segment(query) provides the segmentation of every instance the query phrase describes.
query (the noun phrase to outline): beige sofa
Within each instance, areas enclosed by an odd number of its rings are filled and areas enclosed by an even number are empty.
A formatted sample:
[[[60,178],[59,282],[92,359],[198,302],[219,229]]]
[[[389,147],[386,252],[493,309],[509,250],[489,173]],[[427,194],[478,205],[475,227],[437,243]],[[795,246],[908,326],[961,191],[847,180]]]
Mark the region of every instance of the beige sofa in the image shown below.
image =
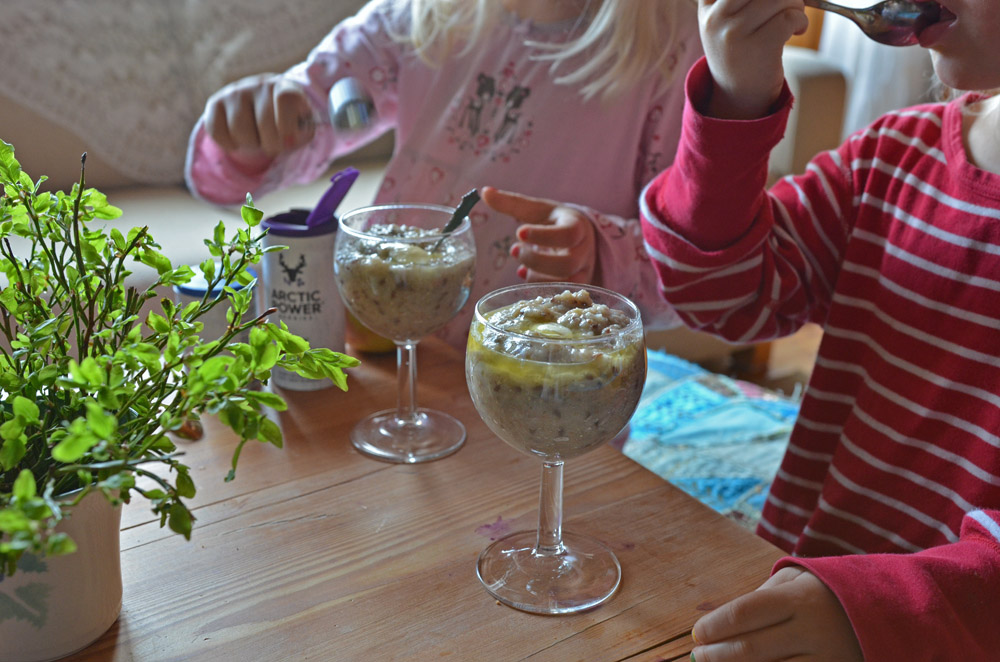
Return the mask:
[[[121,226],[147,225],[174,263],[195,264],[209,256],[201,239],[208,236],[217,221],[238,222],[238,210],[215,207],[193,198],[183,186],[179,164],[174,175],[152,182],[123,167],[108,155],[112,151],[92,138],[98,131],[82,135],[53,120],[53,109],[31,102],[16,93],[17,85],[0,85],[0,137],[14,145],[21,165],[31,176],[49,175],[52,188],[67,189],[78,178],[80,154],[87,152],[87,184],[101,189],[125,214],[116,222]],[[785,60],[789,79],[799,98],[785,141],[775,150],[771,167],[774,177],[801,169],[810,154],[838,143],[845,88],[841,74],[813,51],[789,47]],[[279,70],[302,58],[319,37],[288,42],[283,49],[273,48],[268,58],[263,57],[261,47],[241,58],[234,57],[231,49],[212,42],[213,59],[196,65],[211,79],[183,106],[190,115],[171,124],[180,127],[175,136],[166,136],[167,144],[183,153],[188,132],[209,93],[221,83],[246,74],[248,66],[256,70]],[[340,210],[370,203],[380,181],[382,167],[391,152],[392,140],[382,140],[334,167],[353,165],[362,172]],[[704,334],[677,330],[649,337],[651,344],[692,360],[704,362],[728,356],[732,348]],[[271,194],[254,201],[267,215],[314,204],[328,183],[324,180]],[[319,25],[308,11],[296,15],[319,35],[361,3],[357,0],[334,3],[334,10],[322,10],[323,3],[314,2],[309,11],[322,12],[328,25]],[[124,88],[131,95],[125,102],[140,108],[154,108],[168,100],[159,97],[164,84]],[[189,43],[181,38],[157,42],[161,50],[176,42],[177,53],[158,52],[161,61],[207,50],[188,47]],[[109,67],[106,81],[98,78],[89,85],[121,84],[123,62],[128,63],[129,53],[116,52],[115,67]],[[135,58],[143,57],[146,41],[140,33],[124,45],[136,49]],[[129,126],[100,126],[101,116],[87,116],[91,126],[113,131],[127,131]],[[149,279],[152,272],[138,265],[133,279]],[[17,56],[9,43],[0,46],[0,57]],[[121,112],[109,113],[107,122],[120,121]],[[269,0],[252,0],[251,4],[265,8]],[[0,24],[9,9],[0,7]],[[48,42],[47,48],[60,48],[60,42]],[[177,70],[192,72],[191,62]],[[176,3],[163,3],[164,12]],[[85,70],[93,75],[93,64]],[[136,25],[136,30],[153,28]]]

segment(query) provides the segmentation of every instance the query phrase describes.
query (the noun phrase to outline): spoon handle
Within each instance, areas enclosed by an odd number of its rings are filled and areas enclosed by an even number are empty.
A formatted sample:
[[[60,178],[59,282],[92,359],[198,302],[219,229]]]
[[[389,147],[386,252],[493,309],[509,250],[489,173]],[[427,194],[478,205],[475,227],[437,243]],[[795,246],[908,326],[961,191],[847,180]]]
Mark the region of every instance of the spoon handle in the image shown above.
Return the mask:
[[[822,0],[804,0],[805,5],[818,9],[842,15],[852,20],[856,20],[856,14],[854,9],[853,9]]]
[[[454,211],[450,219],[441,232],[442,235],[432,247],[431,252],[437,251],[446,237],[458,227],[475,204],[479,201],[480,197],[477,189],[473,189],[466,193],[463,197],[459,204]]]

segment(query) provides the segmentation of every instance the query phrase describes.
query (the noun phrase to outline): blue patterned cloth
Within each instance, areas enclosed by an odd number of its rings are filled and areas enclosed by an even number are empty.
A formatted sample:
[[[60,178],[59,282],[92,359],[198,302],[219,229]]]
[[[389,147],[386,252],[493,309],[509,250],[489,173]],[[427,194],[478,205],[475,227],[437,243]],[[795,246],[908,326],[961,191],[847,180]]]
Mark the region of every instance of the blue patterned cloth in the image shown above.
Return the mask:
[[[626,455],[714,509],[750,528],[756,527],[769,488],[785,450],[789,434],[798,412],[799,401],[748,383],[712,373],[694,364],[661,351],[650,350],[647,382],[622,450]]]

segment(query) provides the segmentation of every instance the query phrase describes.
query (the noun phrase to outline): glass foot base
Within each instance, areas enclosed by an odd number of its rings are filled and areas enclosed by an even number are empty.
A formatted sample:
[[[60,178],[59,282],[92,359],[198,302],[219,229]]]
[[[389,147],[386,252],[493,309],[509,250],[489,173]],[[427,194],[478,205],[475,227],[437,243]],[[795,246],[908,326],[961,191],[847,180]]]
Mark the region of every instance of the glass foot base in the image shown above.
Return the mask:
[[[456,452],[464,443],[467,434],[461,422],[449,415],[433,410],[419,409],[413,421],[397,418],[397,410],[387,410],[375,413],[364,419],[353,428],[350,434],[351,443],[360,452],[376,459],[390,462],[411,464],[435,460]]]
[[[563,550],[557,553],[547,554],[534,551],[538,534],[534,531],[521,531],[497,540],[481,553],[477,566],[477,575],[489,593],[502,603],[522,611],[550,615],[574,613],[595,607],[609,599],[619,587],[621,576],[621,567],[613,552],[597,539],[570,533],[563,535]]]

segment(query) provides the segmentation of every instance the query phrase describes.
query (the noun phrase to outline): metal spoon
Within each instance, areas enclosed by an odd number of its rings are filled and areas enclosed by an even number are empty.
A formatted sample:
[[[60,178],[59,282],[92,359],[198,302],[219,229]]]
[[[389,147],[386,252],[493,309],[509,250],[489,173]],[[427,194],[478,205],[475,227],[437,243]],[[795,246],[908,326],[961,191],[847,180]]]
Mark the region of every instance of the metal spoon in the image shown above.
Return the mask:
[[[462,197],[461,201],[454,211],[450,219],[441,231],[441,236],[432,247],[431,252],[436,252],[448,235],[458,227],[478,201],[481,199],[477,189],[472,189]]]
[[[885,0],[867,8],[849,8],[822,0],[804,0],[806,5],[822,10],[842,15],[856,23],[867,36],[877,42],[892,46],[905,46],[917,44],[919,32],[929,25],[938,21],[942,7],[935,2],[914,2],[910,0]]]

